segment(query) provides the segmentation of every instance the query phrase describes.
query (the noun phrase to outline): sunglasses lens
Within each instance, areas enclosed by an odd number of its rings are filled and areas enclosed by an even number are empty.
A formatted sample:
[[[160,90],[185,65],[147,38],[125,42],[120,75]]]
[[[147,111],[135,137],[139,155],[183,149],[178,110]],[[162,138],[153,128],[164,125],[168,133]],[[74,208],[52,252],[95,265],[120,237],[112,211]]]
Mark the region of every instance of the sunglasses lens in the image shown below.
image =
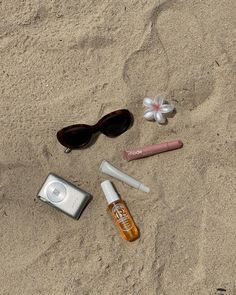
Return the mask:
[[[119,135],[123,133],[132,125],[133,121],[133,117],[131,113],[127,110],[122,110],[113,113],[106,117],[103,122],[101,128],[101,132],[110,137],[114,137]]]
[[[75,125],[74,126],[70,126],[63,129],[58,132],[57,135],[58,141],[64,146],[71,149],[75,148],[79,148],[87,145],[89,142],[91,138],[92,134],[89,126]]]

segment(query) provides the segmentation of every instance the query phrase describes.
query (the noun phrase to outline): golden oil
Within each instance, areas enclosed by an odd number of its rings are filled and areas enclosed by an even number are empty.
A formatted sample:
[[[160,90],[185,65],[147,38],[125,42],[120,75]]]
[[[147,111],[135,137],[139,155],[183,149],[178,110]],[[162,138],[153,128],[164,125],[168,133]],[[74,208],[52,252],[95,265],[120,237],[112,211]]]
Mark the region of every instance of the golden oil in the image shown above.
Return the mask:
[[[108,210],[111,214],[116,223],[117,226],[123,239],[129,241],[133,241],[139,238],[139,231],[127,207],[125,202],[119,197],[112,184],[110,181],[106,180],[101,185],[102,188],[107,200],[108,204]]]

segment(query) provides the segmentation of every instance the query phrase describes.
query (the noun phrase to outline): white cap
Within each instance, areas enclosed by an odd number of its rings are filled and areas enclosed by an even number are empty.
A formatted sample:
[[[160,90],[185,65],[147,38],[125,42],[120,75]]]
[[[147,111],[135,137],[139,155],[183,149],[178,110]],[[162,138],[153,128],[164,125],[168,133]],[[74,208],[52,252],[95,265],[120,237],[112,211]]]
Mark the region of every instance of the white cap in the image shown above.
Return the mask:
[[[101,187],[108,203],[109,204],[115,201],[120,199],[112,184],[109,180],[107,180],[101,183]]]
[[[148,187],[141,183],[139,187],[139,191],[140,190],[144,192],[149,193],[150,191],[149,187]]]

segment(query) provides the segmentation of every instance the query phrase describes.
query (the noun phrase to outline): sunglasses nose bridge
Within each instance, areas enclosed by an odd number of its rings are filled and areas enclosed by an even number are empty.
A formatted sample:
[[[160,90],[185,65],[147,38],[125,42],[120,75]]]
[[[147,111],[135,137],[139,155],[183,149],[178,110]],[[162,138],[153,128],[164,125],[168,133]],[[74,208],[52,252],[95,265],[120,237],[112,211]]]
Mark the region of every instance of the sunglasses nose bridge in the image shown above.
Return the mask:
[[[96,125],[91,126],[91,129],[92,133],[102,132],[100,131],[102,122],[100,121],[95,124]]]

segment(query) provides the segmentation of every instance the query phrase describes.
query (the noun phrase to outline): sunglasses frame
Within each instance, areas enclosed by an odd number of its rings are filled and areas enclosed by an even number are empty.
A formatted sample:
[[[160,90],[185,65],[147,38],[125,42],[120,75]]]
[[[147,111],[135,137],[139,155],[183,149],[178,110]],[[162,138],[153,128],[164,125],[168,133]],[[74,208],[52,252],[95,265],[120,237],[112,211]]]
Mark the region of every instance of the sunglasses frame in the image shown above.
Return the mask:
[[[120,109],[115,111],[114,111],[102,117],[97,123],[93,125],[81,124],[76,124],[68,126],[63,128],[57,132],[57,138],[60,143],[66,148],[64,152],[67,153],[71,152],[74,149],[82,149],[88,146],[89,142],[90,143],[92,138],[96,133],[100,132],[109,137],[113,138],[118,136],[127,131],[133,124],[134,119],[133,115],[129,110],[125,109]],[[77,147],[73,148],[71,146],[64,144],[62,144],[63,140],[64,132],[69,130],[68,129],[78,128],[79,127],[83,127],[88,129],[91,134],[91,135],[88,141],[76,148]],[[116,135],[108,134],[104,133],[104,131],[102,131],[103,125],[107,122],[105,121],[110,119],[114,116],[118,116],[119,115],[126,115],[126,118],[129,118],[130,122],[128,126],[125,126],[123,130],[117,134]]]

